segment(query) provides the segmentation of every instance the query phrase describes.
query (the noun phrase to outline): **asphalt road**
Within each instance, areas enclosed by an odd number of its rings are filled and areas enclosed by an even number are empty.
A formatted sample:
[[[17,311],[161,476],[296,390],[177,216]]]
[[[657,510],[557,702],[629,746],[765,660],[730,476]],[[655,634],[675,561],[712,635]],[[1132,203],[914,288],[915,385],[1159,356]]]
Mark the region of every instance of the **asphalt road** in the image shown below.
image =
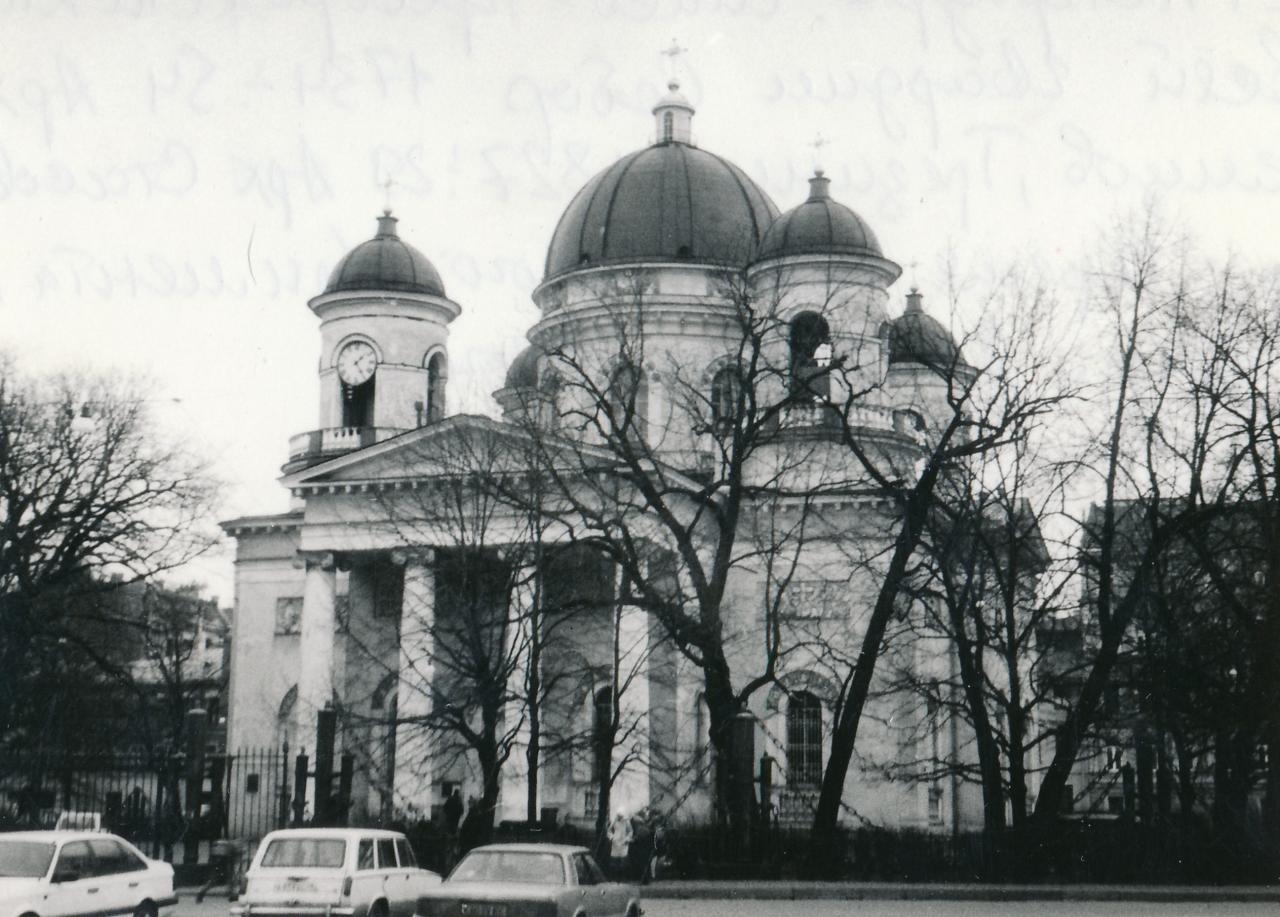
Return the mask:
[[[1175,903],[1067,901],[1059,902],[844,901],[676,900],[650,900],[645,902],[646,917],[987,917],[1012,917],[1029,914],[1053,917],[1192,917],[1203,913],[1228,917],[1276,916],[1278,909],[1274,902],[1201,902]],[[225,898],[208,898],[198,906],[189,895],[185,895],[167,917],[227,917],[229,906]]]

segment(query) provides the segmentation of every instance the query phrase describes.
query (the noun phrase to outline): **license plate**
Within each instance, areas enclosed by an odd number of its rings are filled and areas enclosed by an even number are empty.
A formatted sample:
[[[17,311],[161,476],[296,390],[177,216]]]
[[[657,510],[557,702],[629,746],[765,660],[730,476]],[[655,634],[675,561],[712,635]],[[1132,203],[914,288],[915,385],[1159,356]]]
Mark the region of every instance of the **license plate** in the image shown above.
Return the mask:
[[[310,893],[318,891],[318,887],[314,881],[305,878],[297,877],[277,881],[274,890],[278,892],[291,892]]]
[[[460,909],[460,913],[469,917],[506,917],[506,906],[502,904],[474,903],[462,903]]]

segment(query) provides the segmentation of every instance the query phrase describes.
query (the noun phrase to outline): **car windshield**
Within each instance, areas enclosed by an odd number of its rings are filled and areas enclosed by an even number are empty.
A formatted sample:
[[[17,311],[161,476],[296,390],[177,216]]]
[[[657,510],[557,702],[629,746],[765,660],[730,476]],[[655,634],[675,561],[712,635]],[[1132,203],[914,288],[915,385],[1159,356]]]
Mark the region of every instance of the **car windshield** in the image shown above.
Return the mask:
[[[489,851],[473,851],[461,861],[450,876],[448,881],[477,881],[560,885],[566,883],[561,857],[556,854],[531,851]]]
[[[340,868],[345,860],[346,841],[339,839],[304,838],[278,838],[270,841],[259,864],[263,867],[312,868]]]
[[[0,877],[41,877],[46,874],[55,849],[54,844],[45,842],[5,840],[0,842]]]

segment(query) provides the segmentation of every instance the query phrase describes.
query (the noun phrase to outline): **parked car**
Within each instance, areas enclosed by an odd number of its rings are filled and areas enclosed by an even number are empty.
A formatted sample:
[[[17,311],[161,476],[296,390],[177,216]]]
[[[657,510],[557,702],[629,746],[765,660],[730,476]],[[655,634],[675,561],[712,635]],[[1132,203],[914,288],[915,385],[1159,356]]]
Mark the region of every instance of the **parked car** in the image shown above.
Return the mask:
[[[418,867],[411,847],[403,834],[386,830],[343,828],[311,828],[274,831],[264,837],[247,871],[237,905],[231,906],[232,917],[251,917],[255,915],[325,915],[329,917],[411,917],[418,898],[442,880],[438,874]]]
[[[639,888],[607,879],[586,848],[551,844],[496,844],[473,849],[459,862],[445,881],[417,900],[417,917],[642,917]]]
[[[108,833],[77,831],[32,831],[0,834],[0,917],[67,917],[100,914],[132,914],[136,917],[157,917],[161,909],[175,904],[172,865],[148,858],[126,840]]]

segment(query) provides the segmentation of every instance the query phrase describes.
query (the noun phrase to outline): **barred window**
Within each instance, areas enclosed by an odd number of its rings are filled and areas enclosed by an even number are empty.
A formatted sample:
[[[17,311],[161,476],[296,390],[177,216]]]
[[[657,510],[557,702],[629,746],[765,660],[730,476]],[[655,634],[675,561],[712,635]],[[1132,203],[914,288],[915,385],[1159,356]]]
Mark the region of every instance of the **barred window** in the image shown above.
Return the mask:
[[[816,786],[822,779],[822,728],[821,703],[815,695],[805,690],[791,694],[787,711],[787,772],[788,784],[795,786]]]

